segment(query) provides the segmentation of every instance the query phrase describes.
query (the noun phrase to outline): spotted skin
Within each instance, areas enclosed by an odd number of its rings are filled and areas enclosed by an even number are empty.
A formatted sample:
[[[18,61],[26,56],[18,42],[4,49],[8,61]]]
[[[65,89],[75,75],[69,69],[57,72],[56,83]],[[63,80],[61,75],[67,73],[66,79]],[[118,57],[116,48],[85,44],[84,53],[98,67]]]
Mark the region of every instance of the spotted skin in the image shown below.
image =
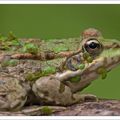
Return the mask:
[[[83,95],[85,94],[80,94],[80,90],[81,91],[92,83],[92,81],[97,79],[100,76],[105,79],[109,71],[116,67],[116,66],[120,65],[120,42],[116,41],[111,42],[107,40],[101,40],[102,36],[100,32],[95,29],[92,28],[85,30],[82,35],[82,40],[80,46],[80,51],[76,54],[66,58],[64,66],[66,68],[61,71],[57,71],[56,73],[44,76],[41,76],[40,78],[33,82],[33,81],[28,82],[24,81],[20,82],[19,79],[14,79],[10,77],[5,77],[3,81],[2,74],[1,72],[0,75],[0,110],[8,110],[12,111],[22,109],[29,100],[29,99],[31,95],[32,101],[31,99],[30,104],[34,104],[34,100],[37,104],[41,105],[64,106],[68,106],[79,102],[80,103],[86,101],[96,101],[98,100],[96,96],[94,95],[89,94]],[[84,46],[84,44],[90,40],[96,41],[103,46],[99,48],[95,47],[95,50],[89,46],[90,42],[87,45],[88,52]],[[79,68],[80,65],[84,65],[82,69]],[[114,47],[113,45],[114,42]]]

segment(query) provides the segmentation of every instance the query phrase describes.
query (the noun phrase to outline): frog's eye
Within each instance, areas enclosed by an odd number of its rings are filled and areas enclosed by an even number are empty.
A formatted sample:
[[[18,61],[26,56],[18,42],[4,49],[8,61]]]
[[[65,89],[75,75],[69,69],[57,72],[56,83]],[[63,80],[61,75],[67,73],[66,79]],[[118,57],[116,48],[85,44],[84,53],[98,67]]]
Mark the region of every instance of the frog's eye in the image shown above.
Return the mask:
[[[86,41],[84,45],[85,50],[89,53],[93,55],[97,55],[100,54],[103,49],[103,47],[101,43],[96,39],[90,39]]]

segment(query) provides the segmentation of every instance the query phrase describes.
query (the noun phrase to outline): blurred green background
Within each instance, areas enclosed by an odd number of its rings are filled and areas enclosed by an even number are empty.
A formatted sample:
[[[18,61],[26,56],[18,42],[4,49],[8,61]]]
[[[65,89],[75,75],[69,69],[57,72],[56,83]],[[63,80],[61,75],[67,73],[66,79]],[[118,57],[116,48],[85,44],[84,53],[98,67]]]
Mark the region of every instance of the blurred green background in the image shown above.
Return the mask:
[[[47,39],[57,38],[61,38],[78,37],[83,30],[90,27],[94,27],[100,30],[105,38],[114,38],[120,40],[120,5],[0,5],[0,33],[6,34],[10,31],[13,31],[16,35],[17,37],[26,38],[31,38],[29,37]],[[99,97],[105,98],[120,99],[120,65],[119,67],[115,69],[109,73],[107,78],[104,80],[99,79],[93,82],[94,83],[83,91],[85,93],[91,93],[96,95]]]

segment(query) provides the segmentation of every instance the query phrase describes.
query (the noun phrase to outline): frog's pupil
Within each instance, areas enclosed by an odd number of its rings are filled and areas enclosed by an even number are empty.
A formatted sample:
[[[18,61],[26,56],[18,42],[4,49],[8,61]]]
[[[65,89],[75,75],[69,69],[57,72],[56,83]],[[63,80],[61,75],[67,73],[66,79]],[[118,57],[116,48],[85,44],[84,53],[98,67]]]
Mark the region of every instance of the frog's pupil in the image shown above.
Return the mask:
[[[89,48],[94,49],[100,45],[94,42],[92,42],[89,44]]]
[[[103,46],[102,45],[98,40],[94,39],[91,39],[87,41],[86,42],[83,47],[83,49],[84,51],[89,53],[90,55],[95,56],[99,55],[102,51],[103,50]]]

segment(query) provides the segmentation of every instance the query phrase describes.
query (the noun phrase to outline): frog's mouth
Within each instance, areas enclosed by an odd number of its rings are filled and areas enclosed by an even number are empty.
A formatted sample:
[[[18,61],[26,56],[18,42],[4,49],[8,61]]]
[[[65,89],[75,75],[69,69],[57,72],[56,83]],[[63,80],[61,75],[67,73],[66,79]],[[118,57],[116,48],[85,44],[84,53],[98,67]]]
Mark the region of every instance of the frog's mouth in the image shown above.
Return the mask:
[[[68,81],[66,82],[68,86],[70,86],[73,91],[74,92],[75,92],[82,89],[92,82],[94,80],[100,76],[101,75],[103,79],[105,78],[107,73],[114,68],[120,64],[120,49],[107,49],[103,52],[102,52],[100,56],[94,60],[93,59],[92,63],[86,64],[84,69],[83,70],[71,71],[68,70],[61,74],[56,74],[56,76],[59,80],[63,82]],[[75,78],[76,76],[80,76],[80,77],[79,81],[75,82],[76,83],[71,83],[70,80],[71,78]]]

